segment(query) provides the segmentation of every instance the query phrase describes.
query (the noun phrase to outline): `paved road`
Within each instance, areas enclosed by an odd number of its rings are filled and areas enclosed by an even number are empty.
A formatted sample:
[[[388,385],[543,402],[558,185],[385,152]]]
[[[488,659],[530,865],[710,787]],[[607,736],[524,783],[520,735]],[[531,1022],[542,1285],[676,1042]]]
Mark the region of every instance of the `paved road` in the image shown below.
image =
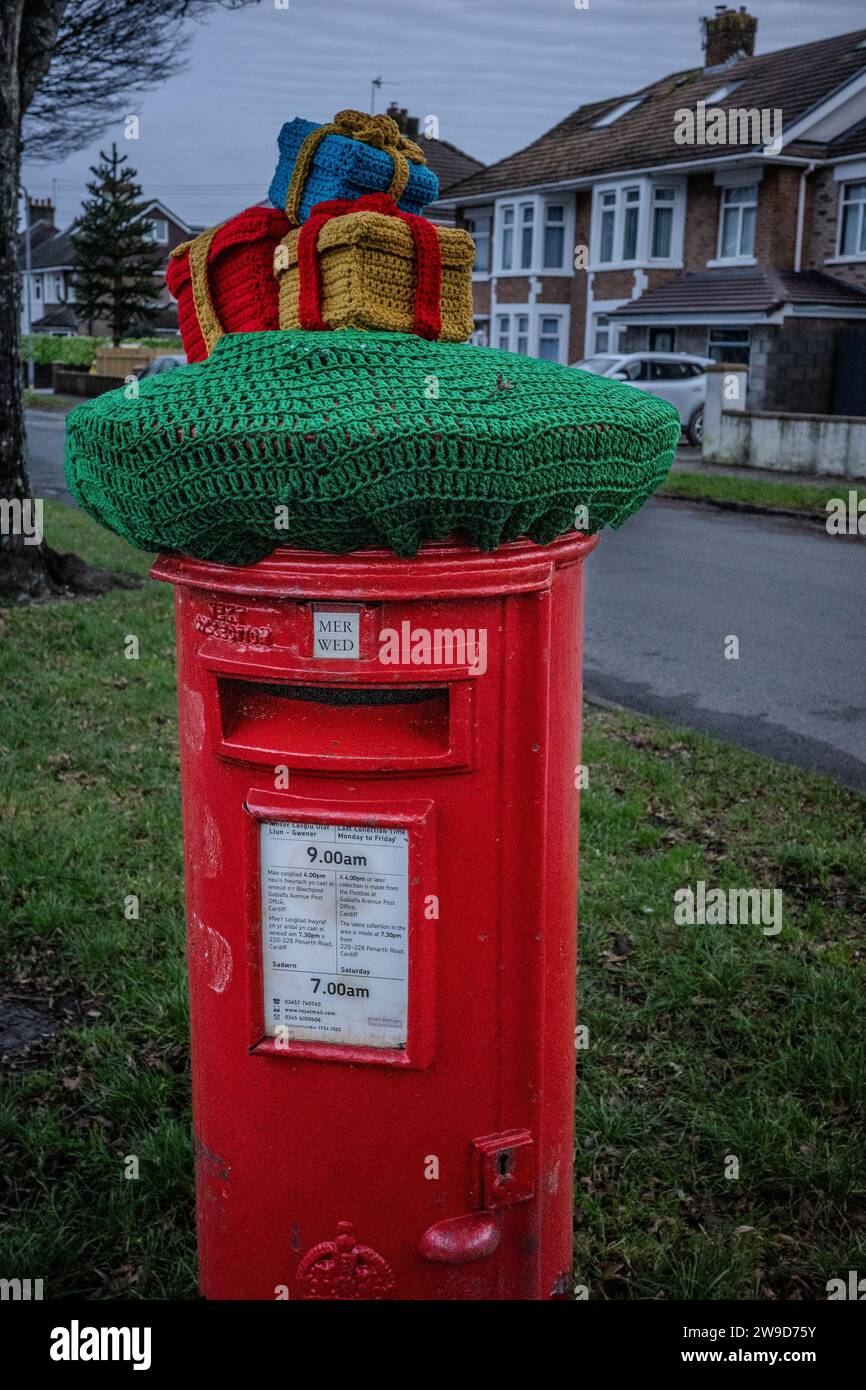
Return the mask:
[[[786,521],[653,500],[618,532],[605,533],[586,566],[586,694],[668,717],[675,724],[702,731],[783,760],[827,772],[845,784],[866,790],[866,542],[829,537],[819,528]],[[36,495],[67,498],[62,473],[64,417],[43,412],[27,413],[32,478]],[[724,659],[724,638],[732,633],[740,639],[739,660]]]
[[[699,730],[783,760],[829,773],[847,785],[866,790],[866,542],[828,536],[820,527],[654,499],[617,532],[605,533],[587,563],[585,693],[665,717],[678,725]],[[731,633],[739,638],[739,660],[725,660],[724,641]]]
[[[63,473],[64,439],[66,418],[63,412],[56,412],[31,410],[26,412],[26,424],[30,477],[34,496],[59,498],[66,501],[70,500]]]

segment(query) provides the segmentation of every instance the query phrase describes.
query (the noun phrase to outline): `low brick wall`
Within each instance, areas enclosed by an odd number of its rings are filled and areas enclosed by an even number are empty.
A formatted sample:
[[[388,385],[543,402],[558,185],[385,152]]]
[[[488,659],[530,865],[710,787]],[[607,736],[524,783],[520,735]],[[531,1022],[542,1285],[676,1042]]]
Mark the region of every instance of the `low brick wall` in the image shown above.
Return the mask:
[[[753,411],[734,411],[721,409],[719,434],[704,444],[704,457],[711,462],[733,464],[794,474],[818,474],[860,479],[866,478],[866,418],[825,415]]]
[[[123,385],[125,379],[65,368],[55,363],[54,367],[52,387],[55,394],[77,396],[92,398]]]

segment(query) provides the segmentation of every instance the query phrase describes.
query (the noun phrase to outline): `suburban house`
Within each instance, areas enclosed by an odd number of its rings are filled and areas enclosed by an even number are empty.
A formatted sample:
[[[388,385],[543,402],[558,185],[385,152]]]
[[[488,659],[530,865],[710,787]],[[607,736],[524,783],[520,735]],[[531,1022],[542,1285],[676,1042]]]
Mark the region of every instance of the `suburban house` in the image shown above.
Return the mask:
[[[30,198],[30,239],[29,309],[33,332],[61,336],[93,333],[98,336],[107,333],[107,326],[99,322],[90,325],[77,314],[75,300],[75,254],[70,235],[76,223],[61,231],[56,228],[53,203],[50,199]],[[189,225],[157,199],[147,202],[146,211],[154,240],[159,247],[164,248],[166,260],[173,247],[201,231],[201,227]],[[154,280],[154,304],[158,306],[158,313],[139,328],[149,336],[176,335],[178,331],[177,309],[160,273]],[[21,310],[21,331],[28,332],[28,275],[25,268],[25,232],[21,232],[19,249],[22,283]]]
[[[705,66],[665,77],[643,89],[582,106],[524,149],[470,175],[441,198],[436,208],[449,211],[473,234],[479,251],[474,273],[476,341],[569,364],[601,352],[646,349],[693,353],[749,365],[749,408],[857,413],[849,401],[866,399],[866,30],[755,56],[756,17],[721,5],[702,23]]]

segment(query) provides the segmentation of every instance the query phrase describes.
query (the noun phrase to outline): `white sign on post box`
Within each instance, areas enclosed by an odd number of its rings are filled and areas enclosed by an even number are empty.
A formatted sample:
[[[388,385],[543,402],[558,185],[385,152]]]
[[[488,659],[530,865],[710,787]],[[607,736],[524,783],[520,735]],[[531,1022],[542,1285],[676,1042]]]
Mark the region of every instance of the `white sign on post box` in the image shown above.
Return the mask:
[[[271,1037],[359,1046],[398,1048],[406,1046],[408,995],[408,833],[405,829],[264,821],[261,826],[262,950],[265,1031]]]
[[[359,612],[355,610],[342,611],[313,609],[313,657],[321,659],[357,659],[359,655]]]

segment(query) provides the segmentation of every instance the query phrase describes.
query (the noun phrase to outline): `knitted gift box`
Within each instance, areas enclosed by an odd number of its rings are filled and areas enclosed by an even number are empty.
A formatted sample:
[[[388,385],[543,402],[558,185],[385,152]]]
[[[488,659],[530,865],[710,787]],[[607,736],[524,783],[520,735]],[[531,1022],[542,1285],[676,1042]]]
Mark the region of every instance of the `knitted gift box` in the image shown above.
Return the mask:
[[[415,333],[449,342],[465,341],[474,330],[471,273],[476,253],[472,238],[463,230],[438,227],[423,218],[401,212],[389,196],[376,193],[351,202],[340,200],[318,204],[302,228],[288,232],[274,256],[275,271],[279,278],[279,324],[281,328],[315,330],[352,328]]]
[[[260,560],[278,544],[341,553],[374,543],[407,557],[423,543],[458,536],[485,551],[522,536],[543,544],[576,527],[590,532],[623,522],[667,475],[679,437],[680,419],[672,405],[645,392],[589,373],[493,349],[425,340],[415,335],[346,330],[333,333],[282,332],[223,336],[208,361],[142,380],[135,400],[121,387],[76,408],[67,419],[66,475],[72,495],[90,515],[144,549],[178,550],[194,557],[238,566]]]
[[[179,328],[188,361],[195,362],[206,358],[223,332],[271,331],[278,327],[278,292],[273,276],[273,250],[291,227],[285,215],[271,208],[253,207],[173,250],[166,271],[167,286],[178,303]]]
[[[389,192],[404,211],[419,213],[439,196],[438,178],[427,166],[421,148],[402,134],[393,119],[385,115],[371,116],[352,110],[338,112],[333,121],[322,126],[299,117],[283,125],[278,138],[280,157],[268,193],[274,207],[285,211],[294,224],[303,224],[315,203],[340,198],[355,198],[368,192]]]

